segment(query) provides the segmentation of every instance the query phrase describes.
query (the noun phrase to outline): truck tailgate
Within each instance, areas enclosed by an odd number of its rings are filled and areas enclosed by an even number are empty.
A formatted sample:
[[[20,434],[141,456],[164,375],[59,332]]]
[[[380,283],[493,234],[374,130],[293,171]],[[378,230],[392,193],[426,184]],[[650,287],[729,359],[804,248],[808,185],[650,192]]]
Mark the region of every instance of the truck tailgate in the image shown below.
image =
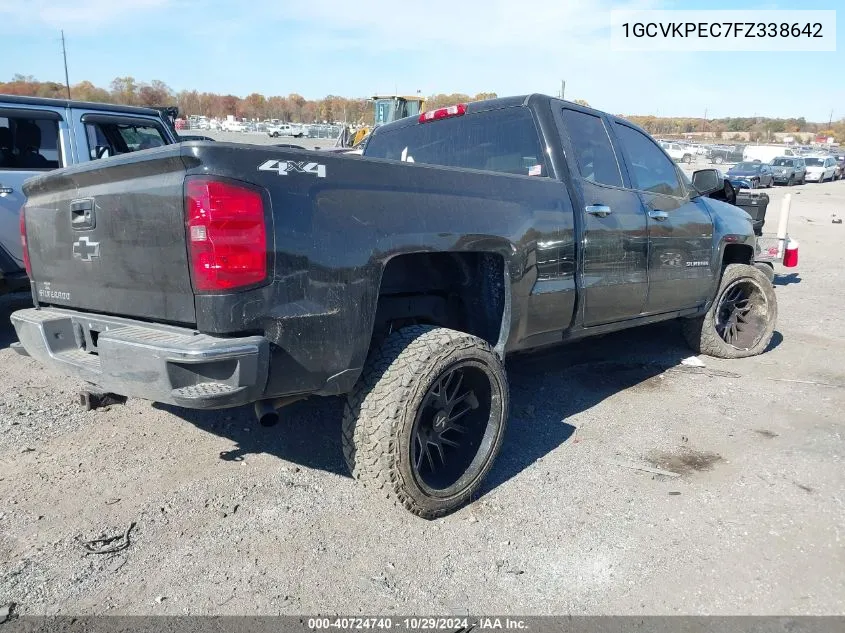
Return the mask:
[[[186,169],[177,145],[82,165],[29,181],[24,189],[28,197],[25,209],[27,242],[38,303],[80,308],[91,311],[187,324],[195,324],[195,310],[186,245],[183,186]]]

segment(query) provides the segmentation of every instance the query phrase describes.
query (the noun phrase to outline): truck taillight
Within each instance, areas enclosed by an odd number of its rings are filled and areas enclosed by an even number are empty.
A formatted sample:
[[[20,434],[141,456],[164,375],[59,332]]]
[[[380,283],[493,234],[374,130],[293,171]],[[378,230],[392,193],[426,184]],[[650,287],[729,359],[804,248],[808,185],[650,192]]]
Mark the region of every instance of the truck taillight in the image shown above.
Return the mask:
[[[22,206],[20,213],[20,234],[21,238],[23,259],[27,275],[32,280],[32,272],[30,259],[28,251],[27,235],[26,231],[25,210]]]
[[[418,122],[422,123],[458,116],[463,116],[466,112],[467,107],[464,103],[428,111],[420,114]]]
[[[261,193],[247,186],[206,177],[188,177],[185,183],[185,199],[188,247],[194,290],[202,292],[231,290],[256,285],[266,281],[268,274],[268,249],[264,202]]]

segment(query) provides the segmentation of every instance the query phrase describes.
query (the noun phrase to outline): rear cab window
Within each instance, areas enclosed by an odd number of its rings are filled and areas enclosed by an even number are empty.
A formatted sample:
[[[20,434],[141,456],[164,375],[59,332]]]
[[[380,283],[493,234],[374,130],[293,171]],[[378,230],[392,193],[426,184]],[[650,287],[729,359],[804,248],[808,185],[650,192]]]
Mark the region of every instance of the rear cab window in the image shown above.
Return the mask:
[[[63,166],[59,126],[60,118],[52,112],[26,111],[0,111],[0,169],[39,171],[55,169]]]
[[[364,156],[407,162],[473,169],[533,177],[549,177],[549,172],[537,129],[530,109],[519,106],[475,113],[419,124],[377,130],[370,138],[364,150]]]

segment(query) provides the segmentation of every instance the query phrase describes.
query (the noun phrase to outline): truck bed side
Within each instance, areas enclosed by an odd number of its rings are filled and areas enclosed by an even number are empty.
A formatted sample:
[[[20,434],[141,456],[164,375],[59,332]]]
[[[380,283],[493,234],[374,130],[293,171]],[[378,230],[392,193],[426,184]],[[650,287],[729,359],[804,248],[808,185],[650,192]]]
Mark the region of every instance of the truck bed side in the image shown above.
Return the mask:
[[[157,173],[146,184],[143,177],[124,183],[123,195],[117,195],[120,171],[130,169],[133,158],[116,158],[95,167],[81,166],[41,178],[30,186],[33,214],[46,207],[61,215],[79,193],[103,202],[97,216],[131,212],[123,248],[129,248],[134,262],[112,273],[108,283],[138,296],[149,292],[148,302],[122,302],[106,311],[120,316],[186,322],[200,332],[222,336],[263,334],[274,348],[266,394],[270,396],[302,392],[337,393],[347,390],[361,371],[385,296],[402,303],[416,278],[442,280],[433,287],[423,282],[414,294],[432,301],[432,309],[456,310],[488,330],[480,333],[501,349],[539,331],[565,328],[571,321],[575,302],[573,213],[564,184],[551,179],[402,163],[322,153],[217,143],[194,142],[141,153],[134,168]],[[273,268],[270,283],[252,290],[222,294],[193,293],[186,285],[184,224],[177,222],[182,204],[181,179],[196,175],[245,181],[265,189],[272,209]],[[38,300],[44,303],[93,310],[106,308],[90,299],[104,288],[63,300],[62,284],[52,282],[52,291]],[[49,256],[57,268],[71,259],[71,246],[65,237]],[[454,283],[478,292],[471,305],[455,305]],[[102,255],[119,234],[113,225],[99,247]],[[477,315],[493,304],[496,332],[489,331],[490,320]],[[36,286],[47,262],[34,262]],[[505,310],[504,292],[513,295],[513,313]],[[415,257],[419,258],[413,267],[402,264]],[[164,283],[157,289],[154,277]]]

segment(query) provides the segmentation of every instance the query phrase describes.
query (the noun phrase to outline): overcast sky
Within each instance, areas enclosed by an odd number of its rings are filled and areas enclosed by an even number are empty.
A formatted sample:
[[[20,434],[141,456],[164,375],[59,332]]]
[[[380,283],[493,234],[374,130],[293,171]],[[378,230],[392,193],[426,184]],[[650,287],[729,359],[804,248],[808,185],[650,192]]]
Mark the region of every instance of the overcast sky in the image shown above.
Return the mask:
[[[845,26],[845,3],[840,0],[803,0],[799,2],[723,0],[486,0],[389,2],[382,0],[251,0],[237,3],[218,0],[0,0],[0,20],[5,30],[0,46],[0,80],[9,80],[15,72],[43,80],[64,81],[59,30],[65,28],[71,84],[86,79],[106,88],[113,77],[130,75],[142,82],[160,78],[175,90],[190,89],[240,95],[299,93],[310,99],[332,94],[363,97],[380,92],[422,93],[497,92],[500,96],[533,92],[556,94],[565,78],[567,99],[585,98],[591,105],[614,113],[689,116],[714,118],[729,116],[803,116],[814,121],[845,118]],[[661,53],[624,53],[611,51],[609,34],[611,8],[712,9],[763,8],[839,9],[837,38],[841,43],[837,52]]]

